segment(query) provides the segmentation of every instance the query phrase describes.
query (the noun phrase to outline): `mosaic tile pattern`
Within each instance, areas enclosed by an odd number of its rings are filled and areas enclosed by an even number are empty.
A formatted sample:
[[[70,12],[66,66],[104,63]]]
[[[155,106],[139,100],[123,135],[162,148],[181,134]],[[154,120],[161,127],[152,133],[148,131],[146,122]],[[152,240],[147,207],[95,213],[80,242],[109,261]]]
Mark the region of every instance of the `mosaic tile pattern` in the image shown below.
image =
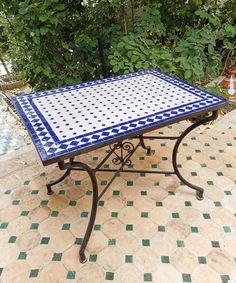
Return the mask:
[[[236,132],[236,128],[216,128],[203,133],[193,132],[184,142],[180,149],[178,165],[183,175],[192,182],[205,188],[205,197],[203,201],[196,200],[194,192],[185,186],[174,176],[127,174],[121,174],[100,201],[94,229],[86,251],[88,262],[83,265],[79,262],[78,252],[88,219],[91,202],[91,183],[84,172],[74,172],[62,183],[55,187],[55,194],[51,196],[46,195],[45,183],[62,175],[55,165],[43,167],[33,147],[27,147],[24,152],[1,158],[0,207],[0,250],[5,252],[0,252],[0,283],[25,282],[83,282],[116,282],[122,283],[133,282],[180,283],[184,282],[203,283],[227,283],[236,281]],[[142,148],[138,149],[133,159],[133,168],[156,168],[165,169],[170,167],[172,141],[157,141],[151,140],[147,143],[155,150],[156,155],[147,156]],[[93,166],[98,163],[104,152],[106,148],[81,156],[81,161],[88,162]],[[161,135],[176,134],[186,128],[187,122],[183,122],[154,133]],[[110,178],[110,173],[98,173],[100,188],[104,187]],[[112,163],[108,161],[104,166],[111,167]]]
[[[29,94],[21,94],[13,97],[13,101],[23,120],[32,138],[44,164],[53,163],[58,156],[62,159],[64,155],[73,152],[81,153],[101,146],[105,142],[132,134],[134,135],[141,131],[168,122],[172,124],[174,119],[183,119],[204,110],[206,111],[215,107],[219,108],[226,104],[226,100],[212,95],[203,90],[188,84],[175,78],[154,70],[146,70],[96,81],[78,84],[62,88],[45,91]]]
[[[0,156],[7,153],[15,150],[27,144],[23,135],[20,135],[13,130],[15,121],[12,117],[8,117],[11,115],[8,113],[4,112],[4,108],[0,100]]]

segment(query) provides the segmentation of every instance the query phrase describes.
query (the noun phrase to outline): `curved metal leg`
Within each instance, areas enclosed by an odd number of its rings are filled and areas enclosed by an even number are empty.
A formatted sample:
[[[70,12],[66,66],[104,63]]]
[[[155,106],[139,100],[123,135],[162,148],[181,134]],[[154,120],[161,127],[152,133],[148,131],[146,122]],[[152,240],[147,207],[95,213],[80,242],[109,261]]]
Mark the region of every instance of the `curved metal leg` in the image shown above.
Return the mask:
[[[144,142],[143,136],[141,134],[139,137],[140,143],[143,149],[147,150],[147,155],[150,155],[151,153],[151,147],[150,146],[146,146]]]
[[[196,197],[198,200],[202,200],[203,198],[204,189],[195,185],[192,184],[185,179],[181,174],[177,166],[177,155],[179,146],[186,135],[194,129],[199,126],[205,123],[216,119],[217,117],[217,111],[214,111],[211,116],[204,119],[193,124],[189,127],[179,136],[173,150],[172,156],[172,160],[173,166],[175,173],[182,182],[189,187],[195,190],[196,190]]]
[[[97,210],[98,194],[98,187],[96,177],[94,171],[87,165],[83,163],[79,162],[72,162],[74,163],[70,165],[69,164],[70,168],[77,167],[81,168],[87,172],[91,180],[93,189],[93,194],[92,207],[89,221],[85,234],[84,238],[79,251],[80,261],[81,263],[85,263],[87,260],[86,256],[85,255],[85,250],[91,234],[94,224]]]
[[[47,193],[48,195],[52,195],[53,193],[52,189],[50,188],[53,186],[64,180],[70,173],[71,169],[67,169],[65,173],[59,178],[58,179],[47,184],[46,185],[47,189]]]

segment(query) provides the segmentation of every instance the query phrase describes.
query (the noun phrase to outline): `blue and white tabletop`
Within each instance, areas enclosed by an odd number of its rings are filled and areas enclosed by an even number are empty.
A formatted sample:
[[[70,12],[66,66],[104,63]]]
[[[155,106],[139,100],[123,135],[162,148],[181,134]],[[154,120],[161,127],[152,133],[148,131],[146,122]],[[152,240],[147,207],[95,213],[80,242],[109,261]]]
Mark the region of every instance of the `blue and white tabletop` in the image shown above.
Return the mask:
[[[87,151],[124,137],[134,135],[159,127],[163,124],[175,122],[176,119],[180,120],[210,110],[219,108],[226,104],[226,100],[219,98],[191,85],[155,70],[147,70],[134,73],[66,87],[28,94],[19,94],[14,97],[13,101],[27,128],[43,162],[46,165],[76,154]]]

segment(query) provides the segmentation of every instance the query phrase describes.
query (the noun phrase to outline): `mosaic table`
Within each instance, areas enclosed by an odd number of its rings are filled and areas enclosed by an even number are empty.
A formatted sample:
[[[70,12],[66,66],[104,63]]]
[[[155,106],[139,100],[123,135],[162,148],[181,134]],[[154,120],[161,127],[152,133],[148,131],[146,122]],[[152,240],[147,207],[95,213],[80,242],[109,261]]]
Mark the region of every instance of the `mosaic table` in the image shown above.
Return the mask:
[[[22,94],[14,96],[13,101],[35,145],[43,164],[48,165],[54,163],[58,163],[60,169],[66,172],[57,180],[47,184],[48,194],[53,194],[52,187],[66,178],[72,170],[82,170],[87,172],[92,182],[93,192],[92,207],[89,221],[79,253],[81,262],[86,262],[85,252],[95,221],[98,201],[103,195],[114,180],[122,172],[146,173],[155,174],[176,174],[182,182],[195,191],[198,199],[202,199],[204,190],[188,182],[181,174],[177,166],[177,158],[178,148],[185,136],[195,128],[202,124],[217,119],[217,110],[227,104],[226,100],[215,96],[205,91],[156,70],[148,70],[75,85],[28,94]],[[173,171],[141,170],[130,169],[132,155],[141,145],[149,155],[152,149],[143,142],[148,138],[157,139],[167,139],[176,140],[172,154]],[[149,136],[144,134],[156,129],[209,112],[211,113],[190,126],[179,136]],[[111,150],[96,167],[92,168],[87,164],[74,160],[74,157],[108,145]],[[99,196],[96,173],[103,171],[115,173]],[[104,163],[111,157],[116,168],[103,168]],[[136,138],[136,142],[131,141]]]

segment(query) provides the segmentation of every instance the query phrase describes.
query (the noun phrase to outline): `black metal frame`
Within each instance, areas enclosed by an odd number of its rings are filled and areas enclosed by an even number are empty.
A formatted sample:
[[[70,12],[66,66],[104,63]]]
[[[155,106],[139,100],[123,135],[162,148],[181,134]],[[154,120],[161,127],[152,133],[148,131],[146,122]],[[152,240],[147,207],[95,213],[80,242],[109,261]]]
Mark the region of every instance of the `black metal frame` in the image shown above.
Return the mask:
[[[192,189],[196,191],[196,198],[201,201],[203,198],[204,189],[188,182],[181,174],[177,166],[177,157],[178,149],[184,137],[197,127],[203,124],[216,119],[218,115],[216,110],[211,113],[212,115],[197,122],[188,127],[180,136],[145,136],[141,135],[132,137],[132,139],[138,139],[138,143],[134,146],[130,141],[119,141],[112,145],[109,145],[110,151],[102,161],[98,164],[96,168],[90,168],[88,165],[81,162],[74,161],[74,157],[70,158],[68,162],[60,161],[58,163],[60,170],[66,170],[64,174],[58,179],[46,185],[47,189],[49,195],[53,194],[51,187],[62,181],[69,175],[72,170],[79,170],[86,171],[91,179],[93,190],[92,208],[89,221],[82,244],[79,251],[80,259],[82,263],[86,262],[85,251],[88,242],[94,225],[98,202],[110,186],[117,176],[121,173],[140,173],[163,174],[176,174],[183,183]],[[151,147],[145,145],[144,139],[165,139],[176,140],[172,154],[172,159],[173,171],[164,171],[144,170],[124,169],[124,167],[132,164],[130,159],[137,149],[140,146],[147,151],[147,155],[151,153]],[[100,194],[98,196],[98,186],[96,178],[96,172],[114,172],[113,176]],[[112,154],[115,156],[112,160],[114,165],[120,165],[119,169],[100,168]]]

